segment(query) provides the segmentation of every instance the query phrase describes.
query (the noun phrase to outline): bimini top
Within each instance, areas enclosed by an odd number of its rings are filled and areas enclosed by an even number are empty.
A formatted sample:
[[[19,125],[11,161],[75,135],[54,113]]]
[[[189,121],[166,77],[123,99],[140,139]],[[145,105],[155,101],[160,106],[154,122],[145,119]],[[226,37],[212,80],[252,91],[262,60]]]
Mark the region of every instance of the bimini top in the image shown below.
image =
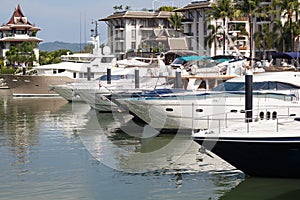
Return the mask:
[[[290,59],[296,59],[300,58],[300,52],[276,52],[278,53],[273,53],[272,56],[273,59],[279,58]]]

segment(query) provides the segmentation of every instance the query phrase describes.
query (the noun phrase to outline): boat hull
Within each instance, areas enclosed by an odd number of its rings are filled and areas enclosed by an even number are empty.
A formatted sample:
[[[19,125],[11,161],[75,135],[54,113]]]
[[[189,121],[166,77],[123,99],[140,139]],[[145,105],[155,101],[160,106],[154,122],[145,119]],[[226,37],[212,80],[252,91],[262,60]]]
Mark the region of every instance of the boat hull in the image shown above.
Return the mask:
[[[59,96],[56,92],[52,91],[49,87],[52,85],[63,85],[72,82],[74,82],[74,80],[68,77],[60,76],[31,76],[23,75],[25,76],[19,75],[4,75],[4,77],[5,81],[12,92],[13,96],[20,97],[44,96]]]
[[[196,142],[208,149],[212,147],[211,151],[229,163],[242,171],[248,175],[258,177],[268,177],[291,178],[300,178],[300,137],[284,138],[220,138],[198,137],[192,139]]]

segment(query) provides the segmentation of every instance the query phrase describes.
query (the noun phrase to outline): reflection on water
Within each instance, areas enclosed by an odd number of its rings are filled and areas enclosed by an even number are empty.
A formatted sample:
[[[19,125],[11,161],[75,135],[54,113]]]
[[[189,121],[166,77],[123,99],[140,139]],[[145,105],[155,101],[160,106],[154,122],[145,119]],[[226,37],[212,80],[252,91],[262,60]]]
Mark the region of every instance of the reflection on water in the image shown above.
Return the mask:
[[[235,188],[231,190],[231,191],[227,193],[220,199],[225,200],[237,200],[241,199],[246,200],[261,200],[265,199],[272,200],[284,200],[282,199],[294,200],[299,199],[300,193],[300,179],[282,179],[260,178],[248,178],[245,180]]]
[[[6,92],[0,91],[0,180],[0,199],[153,199],[217,199],[232,188],[239,184],[243,178],[240,172],[233,170],[231,166],[218,159],[214,159],[208,156],[203,156],[199,160],[198,145],[190,140],[190,136],[185,134],[163,134],[153,137],[157,132],[147,125],[135,121],[131,115],[118,113],[97,113],[86,104],[80,103],[68,103],[61,98],[43,99],[14,99]]]

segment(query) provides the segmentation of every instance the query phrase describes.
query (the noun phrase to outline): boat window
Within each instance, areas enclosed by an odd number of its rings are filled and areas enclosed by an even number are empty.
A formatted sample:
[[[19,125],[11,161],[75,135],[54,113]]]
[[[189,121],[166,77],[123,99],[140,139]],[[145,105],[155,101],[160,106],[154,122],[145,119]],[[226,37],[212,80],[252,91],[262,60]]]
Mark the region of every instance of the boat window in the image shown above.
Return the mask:
[[[196,112],[203,112],[203,109],[196,109]]]
[[[113,57],[102,57],[101,59],[101,63],[111,63],[113,59]]]
[[[261,120],[264,119],[264,112],[260,112],[259,116]]]
[[[171,112],[173,111],[173,108],[166,108],[166,111]]]
[[[271,113],[268,111],[266,114],[266,119],[269,120],[271,116]]]
[[[58,73],[61,73],[65,71],[65,69],[58,69]]]
[[[76,78],[76,72],[73,73],[73,78]]]
[[[121,76],[119,75],[111,75],[111,80],[120,80]],[[102,81],[106,81],[107,79],[107,75],[104,75],[100,77],[101,82]]]
[[[126,79],[134,79],[135,77],[135,75],[131,74],[127,74],[126,77]]]
[[[57,73],[56,69],[53,69],[53,74],[56,74]]]
[[[277,118],[277,112],[275,110],[272,114],[272,118],[273,120]]]
[[[300,89],[300,87],[288,83],[272,82],[254,82],[253,85],[253,90],[283,90]],[[214,91],[243,91],[245,90],[245,86],[244,82],[225,82],[212,89]]]

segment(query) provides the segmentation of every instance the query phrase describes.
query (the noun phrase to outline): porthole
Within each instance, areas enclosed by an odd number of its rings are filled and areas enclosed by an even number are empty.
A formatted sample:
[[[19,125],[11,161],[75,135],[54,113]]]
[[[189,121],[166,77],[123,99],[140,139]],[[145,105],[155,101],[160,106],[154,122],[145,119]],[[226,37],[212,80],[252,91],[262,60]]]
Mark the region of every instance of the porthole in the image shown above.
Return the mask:
[[[277,117],[277,112],[275,110],[272,114],[272,118],[274,121]]]
[[[269,120],[271,116],[271,113],[268,111],[266,114],[266,119]]]
[[[166,108],[167,113],[168,112],[172,112],[173,110],[173,108]]]
[[[261,120],[264,119],[264,112],[260,112],[259,116]]]

